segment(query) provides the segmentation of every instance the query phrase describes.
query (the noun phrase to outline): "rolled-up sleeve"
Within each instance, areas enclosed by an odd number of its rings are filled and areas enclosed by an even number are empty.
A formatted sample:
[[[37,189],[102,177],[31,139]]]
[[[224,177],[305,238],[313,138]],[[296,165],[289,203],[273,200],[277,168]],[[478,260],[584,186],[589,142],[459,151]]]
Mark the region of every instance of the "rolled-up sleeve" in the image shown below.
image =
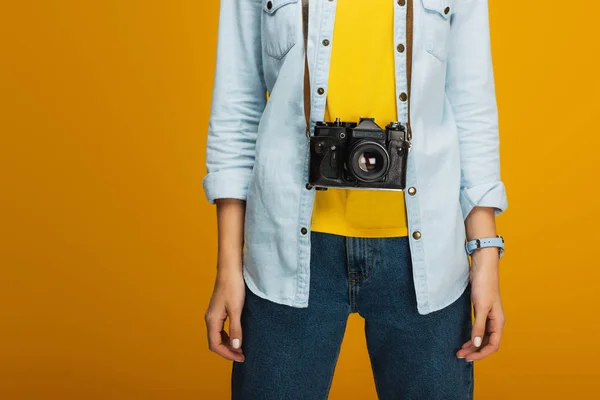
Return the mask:
[[[232,198],[245,200],[255,158],[255,146],[259,122],[266,104],[266,90],[262,68],[262,57],[260,31],[261,21],[261,0],[221,0],[217,44],[215,73],[206,149],[206,161],[207,173],[203,180],[203,185],[207,199],[213,204],[217,198]]]
[[[446,92],[457,122],[460,147],[461,179],[460,201],[464,219],[475,206],[494,207],[496,217],[508,207],[505,186],[500,176],[498,117],[491,52],[488,6],[488,0],[458,0],[456,11],[452,17],[447,69]]]

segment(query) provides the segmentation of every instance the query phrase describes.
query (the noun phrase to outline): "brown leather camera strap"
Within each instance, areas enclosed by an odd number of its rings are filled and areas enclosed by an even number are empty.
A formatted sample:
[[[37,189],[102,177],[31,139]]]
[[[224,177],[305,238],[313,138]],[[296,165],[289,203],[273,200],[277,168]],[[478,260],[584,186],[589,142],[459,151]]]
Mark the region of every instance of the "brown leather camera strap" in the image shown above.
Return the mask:
[[[310,137],[310,123],[311,95],[309,70],[308,63],[308,49],[307,45],[308,37],[309,9],[309,0],[302,0],[302,16],[303,24],[304,46],[305,59],[304,76],[304,110],[306,122],[306,135]],[[413,0],[406,0],[407,13],[406,14],[406,43],[405,47],[407,64],[407,87],[408,115],[407,128],[409,141],[412,137],[410,118],[411,88],[412,62],[413,22]]]
[[[302,12],[303,24],[304,46],[305,59],[304,76],[304,108],[306,123],[306,135],[310,137],[310,110],[311,106],[310,95],[310,80],[308,62],[308,49],[307,45],[308,33],[309,9],[309,0],[302,0]]]
[[[411,91],[412,62],[413,38],[413,0],[406,0],[406,43],[405,47],[406,55],[407,77],[406,75],[407,83],[407,110],[408,108],[407,117],[407,125],[408,139],[411,140],[412,138],[412,132],[410,120]]]

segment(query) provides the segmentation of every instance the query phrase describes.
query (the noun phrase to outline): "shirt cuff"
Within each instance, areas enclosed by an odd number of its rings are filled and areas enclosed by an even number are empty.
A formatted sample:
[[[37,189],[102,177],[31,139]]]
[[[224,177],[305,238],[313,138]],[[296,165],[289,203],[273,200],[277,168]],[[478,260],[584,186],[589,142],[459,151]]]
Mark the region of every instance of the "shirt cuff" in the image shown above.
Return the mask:
[[[496,217],[506,210],[508,204],[506,195],[505,184],[501,181],[496,181],[494,182],[478,185],[468,188],[461,188],[460,193],[460,202],[464,221],[470,212],[475,206],[490,207],[495,208],[495,215]]]
[[[215,200],[221,198],[231,198],[235,199],[246,200],[247,196],[248,188],[251,175],[251,170],[243,169],[225,169],[219,171],[208,173],[203,180],[203,185],[206,197],[211,204],[215,204]]]

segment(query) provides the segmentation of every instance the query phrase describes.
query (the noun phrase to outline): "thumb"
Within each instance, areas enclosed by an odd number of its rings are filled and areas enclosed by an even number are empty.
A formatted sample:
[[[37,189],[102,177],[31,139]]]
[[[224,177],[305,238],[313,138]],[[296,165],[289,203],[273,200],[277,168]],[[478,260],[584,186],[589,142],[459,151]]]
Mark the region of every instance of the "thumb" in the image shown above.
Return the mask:
[[[475,315],[475,321],[473,325],[471,338],[472,344],[476,347],[480,347],[485,333],[485,329],[486,325],[487,317],[489,310],[490,309],[486,307],[476,306],[474,307]]]
[[[231,310],[229,314],[229,328],[230,344],[232,348],[236,351],[241,352],[242,340],[241,314],[242,312],[235,310]]]

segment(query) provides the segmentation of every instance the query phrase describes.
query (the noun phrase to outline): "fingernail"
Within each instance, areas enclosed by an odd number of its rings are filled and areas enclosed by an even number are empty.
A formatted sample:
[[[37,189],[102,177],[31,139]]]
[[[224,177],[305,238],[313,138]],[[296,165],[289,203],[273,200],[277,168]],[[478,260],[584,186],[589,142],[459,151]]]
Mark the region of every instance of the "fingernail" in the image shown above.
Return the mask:
[[[244,360],[240,360],[234,359],[235,362],[241,362],[239,363],[244,362]]]
[[[475,337],[474,342],[474,344],[477,348],[478,347],[480,346],[482,342],[482,338],[480,337]]]
[[[236,338],[232,340],[232,344],[233,348],[238,349],[240,346],[240,340],[237,338]]]
[[[464,357],[466,356],[457,356],[457,358],[462,359],[466,358]]]

